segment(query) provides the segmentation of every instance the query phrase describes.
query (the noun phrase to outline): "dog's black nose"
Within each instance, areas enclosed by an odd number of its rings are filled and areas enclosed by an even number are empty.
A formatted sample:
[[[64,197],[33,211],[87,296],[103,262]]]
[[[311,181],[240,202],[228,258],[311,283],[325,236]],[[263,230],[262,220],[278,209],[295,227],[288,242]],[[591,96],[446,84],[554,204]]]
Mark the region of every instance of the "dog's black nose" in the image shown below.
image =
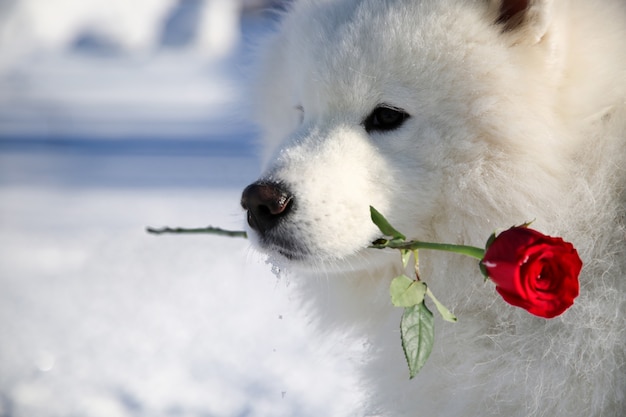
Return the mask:
[[[290,211],[294,197],[283,185],[271,182],[258,181],[246,187],[242,193],[241,204],[244,209],[248,211],[247,218],[248,223],[252,229],[256,230],[262,234],[268,230],[276,226],[279,220]]]

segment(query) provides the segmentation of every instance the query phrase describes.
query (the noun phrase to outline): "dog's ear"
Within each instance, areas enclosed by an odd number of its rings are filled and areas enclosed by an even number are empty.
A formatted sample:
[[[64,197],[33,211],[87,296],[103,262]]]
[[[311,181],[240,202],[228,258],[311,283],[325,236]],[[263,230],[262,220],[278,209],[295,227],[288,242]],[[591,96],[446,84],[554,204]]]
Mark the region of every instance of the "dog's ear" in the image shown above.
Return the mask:
[[[495,23],[501,26],[503,32],[507,33],[515,43],[532,44],[539,43],[548,32],[552,18],[554,0],[490,0],[491,7],[496,17]]]

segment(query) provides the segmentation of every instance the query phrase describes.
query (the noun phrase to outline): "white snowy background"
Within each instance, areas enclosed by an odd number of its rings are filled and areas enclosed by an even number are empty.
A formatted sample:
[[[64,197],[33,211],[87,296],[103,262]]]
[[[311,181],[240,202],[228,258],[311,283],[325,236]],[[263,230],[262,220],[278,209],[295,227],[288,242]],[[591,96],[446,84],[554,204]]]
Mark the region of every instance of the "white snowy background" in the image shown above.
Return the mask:
[[[218,417],[345,416],[358,395],[350,363],[332,357],[319,342],[289,295],[287,279],[276,277],[244,240],[205,236],[153,236],[145,233],[144,226],[201,226],[212,224],[239,230],[244,218],[238,204],[241,189],[258,176],[255,129],[246,120],[245,69],[249,60],[249,45],[271,26],[271,19],[258,10],[269,2],[247,0],[0,0],[0,417]]]

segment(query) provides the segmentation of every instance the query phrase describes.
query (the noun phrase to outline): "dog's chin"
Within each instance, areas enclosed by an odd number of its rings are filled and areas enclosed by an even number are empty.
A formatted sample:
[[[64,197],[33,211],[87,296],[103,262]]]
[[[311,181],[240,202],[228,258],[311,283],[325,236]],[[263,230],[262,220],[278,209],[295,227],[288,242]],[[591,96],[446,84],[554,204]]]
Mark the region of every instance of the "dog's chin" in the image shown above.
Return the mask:
[[[301,263],[305,264],[311,262],[315,257],[314,253],[311,249],[295,240],[286,239],[281,237],[269,237],[265,236],[256,240],[257,246],[261,251],[269,255],[286,263],[300,264]]]
[[[343,264],[347,261],[344,257],[330,256],[320,251],[288,247],[273,244],[269,245],[262,245],[259,249],[268,256],[268,261],[282,270],[293,272],[308,272],[333,271],[346,269]]]
[[[266,253],[271,257],[280,260],[283,264],[285,263],[297,265],[301,264],[305,265],[313,262],[314,257],[309,253],[304,252],[292,249],[293,248],[286,248],[274,245],[273,245],[268,248],[262,248],[262,251]]]
[[[384,251],[368,248],[371,242],[364,242],[351,248],[346,248],[346,252],[340,253],[335,252],[330,253],[321,249],[310,248],[303,245],[281,240],[262,239],[257,236],[253,241],[253,245],[261,252],[267,255],[269,263],[284,271],[298,273],[328,272],[343,273],[375,268],[385,262],[389,262],[389,251]]]

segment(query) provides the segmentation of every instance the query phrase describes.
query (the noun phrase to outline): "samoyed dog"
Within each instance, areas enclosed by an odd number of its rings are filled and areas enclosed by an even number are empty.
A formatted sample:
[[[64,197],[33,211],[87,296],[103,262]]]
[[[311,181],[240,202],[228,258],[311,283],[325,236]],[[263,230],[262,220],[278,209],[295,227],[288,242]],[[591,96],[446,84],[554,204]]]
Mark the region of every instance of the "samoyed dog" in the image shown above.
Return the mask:
[[[242,196],[252,242],[290,276],[290,280],[326,337],[348,336],[364,341],[360,360],[366,403],[351,416],[625,416],[626,408],[626,2],[619,0],[294,0],[276,30],[262,45],[255,108],[266,146],[264,171],[257,181],[246,188]],[[400,343],[399,322],[402,310],[390,304],[389,283],[402,269],[398,251],[367,249],[382,234],[370,220],[369,205],[380,210],[396,228],[412,239],[482,246],[491,232],[534,219],[533,228],[574,243],[584,263],[580,279],[580,295],[570,309],[555,319],[538,318],[501,300],[490,283],[484,283],[475,261],[459,255],[420,251],[420,273],[438,298],[458,316],[458,324],[437,320],[433,353],[420,373],[411,381]]]

